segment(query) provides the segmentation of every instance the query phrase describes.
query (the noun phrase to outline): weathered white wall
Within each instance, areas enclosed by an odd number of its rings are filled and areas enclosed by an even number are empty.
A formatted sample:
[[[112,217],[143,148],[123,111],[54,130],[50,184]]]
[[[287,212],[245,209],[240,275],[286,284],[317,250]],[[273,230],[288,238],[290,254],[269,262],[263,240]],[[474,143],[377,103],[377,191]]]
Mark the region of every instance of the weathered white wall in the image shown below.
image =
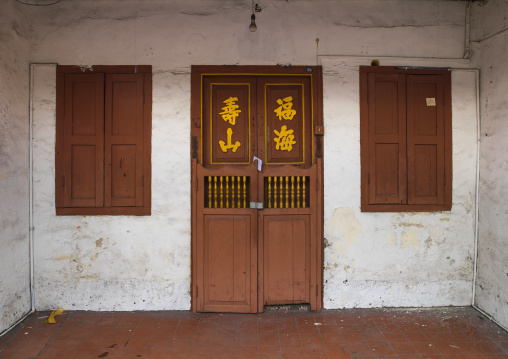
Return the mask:
[[[448,212],[422,213],[360,213],[359,75],[358,64],[369,65],[370,60],[324,58],[324,106],[326,137],[339,141],[329,141],[325,147],[325,273],[325,308],[350,307],[470,305],[473,273],[474,243],[476,136],[476,106],[475,73],[465,70],[453,70],[452,75],[453,187],[452,210]],[[396,65],[413,66],[418,61],[380,59],[381,65]],[[423,66],[436,67],[463,66],[464,62],[460,61],[443,64],[438,61],[426,61]]]
[[[476,290],[476,304],[502,324],[508,327],[508,223],[507,219],[508,209],[507,195],[508,191],[508,103],[507,99],[508,87],[508,67],[505,60],[508,55],[508,5],[507,1],[491,0],[485,5],[473,7],[473,25],[472,40],[476,42],[474,57],[481,70],[481,108],[482,128],[481,132],[480,205],[478,271]]]
[[[153,64],[152,217],[56,217],[54,200],[55,68],[38,67],[35,79],[36,108],[41,110],[35,115],[36,253],[36,305],[39,310],[60,306],[71,309],[108,310],[153,309],[188,309],[190,305],[190,182],[189,136],[190,132],[190,64],[316,64],[319,55],[345,55],[462,58],[464,50],[465,3],[444,1],[337,1],[258,0],[264,11],[257,14],[258,32],[249,33],[250,1],[121,1],[84,1],[66,0],[56,5],[29,9],[34,27],[31,61],[86,65],[103,64]],[[325,272],[324,303],[326,308],[346,307],[463,305],[471,302],[472,263],[474,234],[474,202],[476,130],[474,100],[474,79],[469,72],[453,72],[454,190],[452,211],[442,213],[368,214],[360,212],[358,64],[344,59],[323,58],[324,74],[325,148]]]
[[[19,7],[8,1],[0,4],[0,334],[21,318],[30,310],[29,286],[28,203],[29,179],[28,172],[28,66],[29,47],[27,22],[23,15],[18,11]]]

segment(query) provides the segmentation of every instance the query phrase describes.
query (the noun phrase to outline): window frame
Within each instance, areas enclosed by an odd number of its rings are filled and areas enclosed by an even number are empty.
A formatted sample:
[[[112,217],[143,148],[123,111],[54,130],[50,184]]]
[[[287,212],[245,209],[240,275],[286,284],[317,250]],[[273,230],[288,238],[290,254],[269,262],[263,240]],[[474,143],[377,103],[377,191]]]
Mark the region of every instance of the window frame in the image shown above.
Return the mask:
[[[56,131],[55,154],[55,197],[56,215],[60,216],[73,215],[88,215],[92,216],[99,215],[124,215],[147,216],[151,215],[151,155],[152,109],[152,65],[99,65],[87,67],[70,65],[58,65],[56,73]],[[143,115],[143,162],[142,175],[143,189],[142,194],[143,206],[125,206],[105,207],[105,191],[104,185],[106,181],[105,138],[105,125],[102,134],[103,147],[102,156],[103,164],[101,173],[103,186],[101,191],[102,199],[102,206],[90,207],[66,207],[64,203],[65,167],[64,160],[65,156],[64,149],[65,85],[65,77],[68,74],[111,74],[143,74],[143,107],[142,111]],[[104,106],[106,101],[106,95],[104,92],[103,96]],[[107,81],[103,81],[104,87]]]
[[[361,179],[361,212],[428,212],[447,211],[451,210],[452,204],[452,124],[451,87],[451,72],[447,69],[412,69],[383,66],[360,66],[360,145]],[[444,166],[443,171],[444,175],[443,182],[441,185],[444,191],[443,199],[443,203],[433,204],[373,204],[369,203],[370,187],[370,179],[369,163],[375,159],[369,158],[369,104],[368,100],[369,94],[368,76],[370,73],[416,75],[436,75],[443,76],[443,114],[444,136]],[[406,123],[406,134],[405,138],[406,152],[405,182],[406,198],[409,185],[408,173],[409,171],[409,159],[407,153],[408,140],[407,129],[408,107],[406,98],[406,111],[405,115]],[[406,75],[405,88],[407,94],[407,77]]]

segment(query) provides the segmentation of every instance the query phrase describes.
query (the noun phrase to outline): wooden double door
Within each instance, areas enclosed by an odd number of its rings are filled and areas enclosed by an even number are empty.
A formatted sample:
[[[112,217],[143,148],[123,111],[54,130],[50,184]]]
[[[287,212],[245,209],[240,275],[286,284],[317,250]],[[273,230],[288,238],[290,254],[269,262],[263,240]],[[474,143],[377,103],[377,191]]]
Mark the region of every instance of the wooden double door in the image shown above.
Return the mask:
[[[320,67],[250,67],[192,66],[192,148],[192,310],[200,312],[262,312],[265,305],[275,305],[309,303],[312,310],[321,310],[322,294],[322,211],[323,199],[322,166],[321,84]]]

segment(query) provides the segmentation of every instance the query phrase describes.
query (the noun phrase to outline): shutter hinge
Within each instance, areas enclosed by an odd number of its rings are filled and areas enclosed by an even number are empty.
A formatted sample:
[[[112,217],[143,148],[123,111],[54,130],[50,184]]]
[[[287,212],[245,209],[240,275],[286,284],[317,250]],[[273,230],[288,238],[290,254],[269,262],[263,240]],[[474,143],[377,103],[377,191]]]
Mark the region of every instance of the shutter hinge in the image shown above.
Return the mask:
[[[65,187],[65,176],[62,176],[62,187]]]
[[[370,173],[368,173],[368,184],[370,184]]]

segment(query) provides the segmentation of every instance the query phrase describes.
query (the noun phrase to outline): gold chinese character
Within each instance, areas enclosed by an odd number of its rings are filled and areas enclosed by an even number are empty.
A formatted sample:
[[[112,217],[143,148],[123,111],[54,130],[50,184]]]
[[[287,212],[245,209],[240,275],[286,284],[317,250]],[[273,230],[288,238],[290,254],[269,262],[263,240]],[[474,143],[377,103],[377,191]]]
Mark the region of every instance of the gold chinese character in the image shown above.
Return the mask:
[[[292,151],[293,147],[292,148],[293,144],[296,144],[296,141],[294,141],[294,136],[293,134],[294,130],[287,130],[287,126],[283,125],[285,126],[282,126],[280,132],[274,129],[274,133],[279,137],[273,139],[277,143],[276,146],[276,150],[288,151],[288,152]]]
[[[237,97],[229,97],[229,98],[222,102],[226,104],[226,106],[221,109],[224,111],[219,113],[225,121],[230,123],[231,125],[235,125],[236,121],[236,119],[241,111],[242,110],[238,110],[239,107],[240,106],[234,103],[239,100],[238,99]]]
[[[230,127],[227,130],[227,144],[222,140],[218,141],[222,151],[226,153],[229,149],[231,149],[234,154],[240,146],[241,145],[240,141],[236,141],[235,144],[232,144],[232,137],[233,131]]]
[[[293,105],[292,100],[292,96],[288,96],[282,100],[277,98],[277,102],[280,106],[276,109],[274,111],[279,119],[281,121],[283,117],[286,120],[292,120],[293,118],[296,114],[296,110],[291,109]]]

